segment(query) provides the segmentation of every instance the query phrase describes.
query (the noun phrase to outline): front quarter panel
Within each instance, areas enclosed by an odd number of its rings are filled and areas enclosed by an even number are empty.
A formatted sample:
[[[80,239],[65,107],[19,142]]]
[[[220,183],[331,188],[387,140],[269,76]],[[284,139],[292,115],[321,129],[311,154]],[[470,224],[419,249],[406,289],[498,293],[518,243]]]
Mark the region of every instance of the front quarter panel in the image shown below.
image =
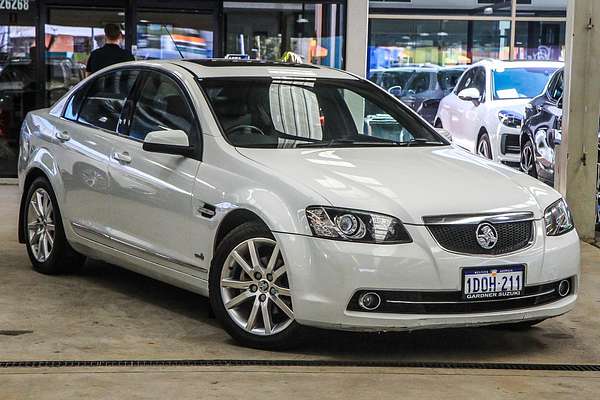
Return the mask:
[[[293,179],[293,172],[275,171],[245,157],[238,152],[220,136],[204,135],[204,161],[199,167],[193,191],[193,200],[194,218],[198,219],[193,236],[211,238],[207,241],[197,239],[194,243],[195,253],[209,255],[203,259],[207,268],[213,255],[213,251],[217,244],[214,240],[222,221],[234,210],[247,210],[259,217],[273,232],[281,232],[304,235],[312,235],[304,213],[308,205],[330,205],[325,198]],[[198,211],[207,207],[214,207],[216,216],[208,218]]]

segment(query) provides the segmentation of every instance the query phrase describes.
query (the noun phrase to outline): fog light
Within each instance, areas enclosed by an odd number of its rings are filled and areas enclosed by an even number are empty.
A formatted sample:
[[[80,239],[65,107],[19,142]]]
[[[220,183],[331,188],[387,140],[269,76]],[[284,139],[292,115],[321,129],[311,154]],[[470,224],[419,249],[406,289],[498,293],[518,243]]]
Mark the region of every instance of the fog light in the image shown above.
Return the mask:
[[[570,291],[570,284],[569,280],[563,280],[559,283],[558,290],[558,294],[562,297],[564,297],[568,295]]]
[[[370,311],[377,309],[381,303],[381,299],[379,295],[372,292],[368,292],[361,295],[358,300],[359,306],[364,309]]]

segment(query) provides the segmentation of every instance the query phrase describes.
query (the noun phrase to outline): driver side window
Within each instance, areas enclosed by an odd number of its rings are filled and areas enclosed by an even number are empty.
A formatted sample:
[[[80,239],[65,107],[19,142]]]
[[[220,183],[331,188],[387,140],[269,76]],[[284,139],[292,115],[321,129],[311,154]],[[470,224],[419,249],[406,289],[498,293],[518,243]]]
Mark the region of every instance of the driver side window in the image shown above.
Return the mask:
[[[161,73],[151,72],[145,79],[136,104],[129,132],[129,137],[143,141],[149,132],[165,130],[183,130],[188,136],[192,144],[195,137],[196,125],[193,112],[186,97],[176,82],[169,77]]]

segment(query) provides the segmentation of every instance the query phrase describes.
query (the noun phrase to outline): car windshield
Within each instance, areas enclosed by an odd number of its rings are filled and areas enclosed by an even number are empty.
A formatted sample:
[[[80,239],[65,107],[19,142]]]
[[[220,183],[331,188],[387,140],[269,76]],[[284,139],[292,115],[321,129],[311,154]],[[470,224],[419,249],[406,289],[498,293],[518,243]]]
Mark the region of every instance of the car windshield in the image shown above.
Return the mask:
[[[498,69],[493,71],[493,81],[494,87],[493,94],[495,100],[515,99],[526,98],[532,98],[540,94],[544,89],[546,84],[557,68],[547,67],[533,67],[529,68],[514,68]]]
[[[266,78],[214,79],[202,79],[201,85],[205,91],[217,118],[227,138],[234,146],[270,148],[379,146],[422,146],[445,145],[449,144],[417,116],[403,107],[398,101],[376,89],[370,83],[356,80],[322,79],[300,80],[277,80]]]

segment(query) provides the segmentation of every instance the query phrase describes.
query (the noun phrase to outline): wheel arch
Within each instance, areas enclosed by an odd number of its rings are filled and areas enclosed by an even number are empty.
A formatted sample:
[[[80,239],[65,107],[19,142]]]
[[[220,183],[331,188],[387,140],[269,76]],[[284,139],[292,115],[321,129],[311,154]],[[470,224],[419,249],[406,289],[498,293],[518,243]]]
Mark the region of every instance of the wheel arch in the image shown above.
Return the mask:
[[[42,177],[50,182],[48,175],[42,169],[38,167],[32,167],[28,172],[23,182],[23,189],[21,197],[19,209],[18,224],[18,239],[19,243],[25,243],[25,232],[23,228],[23,223],[25,215],[26,199],[29,188],[35,179]]]
[[[268,224],[257,213],[245,208],[237,208],[226,215],[219,224],[214,237],[213,246],[213,255],[214,255],[218,246],[227,235],[229,233],[236,228],[241,225],[248,222],[258,222],[269,228]]]

